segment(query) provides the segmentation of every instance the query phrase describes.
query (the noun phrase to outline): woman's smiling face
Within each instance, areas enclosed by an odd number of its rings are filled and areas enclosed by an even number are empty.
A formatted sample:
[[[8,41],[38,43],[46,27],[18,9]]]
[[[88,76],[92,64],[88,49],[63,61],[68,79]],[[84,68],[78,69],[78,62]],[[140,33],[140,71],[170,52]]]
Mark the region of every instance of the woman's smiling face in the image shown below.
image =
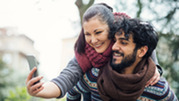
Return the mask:
[[[95,17],[94,17],[89,20],[84,22],[83,25],[83,26],[85,37],[86,42],[92,47],[97,51],[95,52],[102,53],[107,49],[110,44],[111,40],[109,38],[108,40],[109,29],[108,25],[105,23],[99,20],[97,16]]]

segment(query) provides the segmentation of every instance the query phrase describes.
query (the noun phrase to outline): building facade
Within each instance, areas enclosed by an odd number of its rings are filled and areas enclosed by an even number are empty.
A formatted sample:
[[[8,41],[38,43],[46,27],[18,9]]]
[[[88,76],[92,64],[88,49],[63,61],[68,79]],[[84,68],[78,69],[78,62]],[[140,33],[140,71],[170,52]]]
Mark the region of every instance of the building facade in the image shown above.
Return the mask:
[[[38,60],[39,54],[39,53],[34,47],[34,41],[29,38],[26,36],[25,35],[16,33],[16,31],[12,28],[0,28],[0,57],[5,64],[6,64],[8,68],[13,69],[13,71],[14,71],[12,75],[16,76],[18,80],[19,79],[26,78],[29,72],[29,66],[27,62],[26,57],[28,55],[34,55]],[[17,77],[19,76],[20,78]]]

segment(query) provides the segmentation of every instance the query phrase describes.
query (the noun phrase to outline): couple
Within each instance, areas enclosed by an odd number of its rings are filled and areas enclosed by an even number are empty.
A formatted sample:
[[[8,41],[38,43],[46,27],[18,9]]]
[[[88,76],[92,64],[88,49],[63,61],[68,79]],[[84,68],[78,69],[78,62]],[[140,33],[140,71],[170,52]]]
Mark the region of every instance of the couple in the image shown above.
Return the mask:
[[[47,98],[59,97],[63,97],[67,91],[69,91],[68,98],[70,100],[74,100],[75,97],[73,96],[76,92],[72,93],[70,92],[75,91],[75,86],[71,91],[70,89],[79,81],[76,87],[79,86],[85,88],[85,93],[91,92],[91,98],[88,100],[122,100],[126,98],[139,99],[152,99],[157,100],[166,98],[175,100],[176,98],[172,91],[169,89],[165,89],[169,87],[165,80],[161,79],[158,81],[159,76],[155,77],[154,72],[157,76],[158,70],[157,72],[156,66],[150,58],[148,58],[151,54],[157,43],[157,37],[155,32],[151,26],[147,23],[139,21],[135,19],[131,19],[127,16],[123,14],[119,13],[113,15],[110,7],[105,4],[97,4],[90,7],[85,13],[83,17],[83,27],[78,39],[75,45],[75,58],[70,61],[66,68],[62,71],[60,75],[49,82],[33,84],[43,78],[41,77],[32,78],[32,74],[36,71],[35,67],[29,74],[26,82],[28,93],[33,96]],[[156,97],[152,98],[148,95],[152,94],[158,97],[157,93],[161,94],[165,93],[165,95],[161,97],[156,99]],[[149,92],[145,91],[146,88],[150,89],[156,88],[156,90]],[[158,90],[158,85],[161,86],[160,92],[154,92]],[[131,89],[126,89],[127,93],[122,91],[126,90],[125,89],[125,85]],[[148,80],[153,76],[152,83]],[[114,50],[112,57],[110,60],[112,50]],[[148,86],[148,84],[156,84],[153,86]],[[152,65],[146,65],[146,63],[150,63]],[[121,86],[123,89],[117,89]],[[93,79],[89,79],[90,75]],[[90,82],[90,80],[94,80],[94,82]],[[147,32],[146,35],[142,32]],[[131,93],[130,96],[129,98],[129,92]],[[115,41],[112,41],[114,37]],[[86,86],[80,86],[81,84]],[[146,83],[148,87],[145,87]],[[107,62],[111,60],[111,62]],[[135,85],[139,84],[139,86]],[[156,39],[153,41],[151,40]],[[89,74],[94,73],[91,75]]]

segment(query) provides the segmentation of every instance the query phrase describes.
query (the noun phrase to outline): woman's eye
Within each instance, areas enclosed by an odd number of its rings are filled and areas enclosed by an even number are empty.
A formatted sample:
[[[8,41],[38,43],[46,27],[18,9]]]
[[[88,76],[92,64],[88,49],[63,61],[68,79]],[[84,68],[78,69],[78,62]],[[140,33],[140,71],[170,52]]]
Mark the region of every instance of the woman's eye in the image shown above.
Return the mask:
[[[87,36],[91,35],[88,33],[83,34],[86,36]]]
[[[96,32],[96,34],[99,34],[103,31],[98,31],[100,32]]]

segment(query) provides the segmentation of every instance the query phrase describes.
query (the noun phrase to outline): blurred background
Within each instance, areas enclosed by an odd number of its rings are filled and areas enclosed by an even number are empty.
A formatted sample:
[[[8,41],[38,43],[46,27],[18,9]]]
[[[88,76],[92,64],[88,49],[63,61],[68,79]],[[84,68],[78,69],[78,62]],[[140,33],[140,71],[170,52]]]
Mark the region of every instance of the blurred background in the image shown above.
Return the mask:
[[[159,35],[159,42],[156,50],[159,63],[164,71],[163,76],[166,77],[173,90],[174,90],[179,99],[179,18],[179,0],[111,0],[0,0],[0,101],[61,101],[65,100],[65,96],[63,99],[44,99],[32,97],[28,95],[25,86],[25,81],[28,74],[30,72],[26,58],[27,55],[34,55],[39,62],[38,70],[40,75],[44,76],[44,81],[48,81],[57,76],[58,76],[61,71],[67,64],[70,59],[74,57],[73,50],[74,44],[77,38],[81,28],[81,19],[83,14],[88,7],[95,3],[99,3],[103,2],[108,4],[113,8],[114,12],[125,12],[130,16],[134,18],[139,18],[143,20],[151,22],[155,27]]]

